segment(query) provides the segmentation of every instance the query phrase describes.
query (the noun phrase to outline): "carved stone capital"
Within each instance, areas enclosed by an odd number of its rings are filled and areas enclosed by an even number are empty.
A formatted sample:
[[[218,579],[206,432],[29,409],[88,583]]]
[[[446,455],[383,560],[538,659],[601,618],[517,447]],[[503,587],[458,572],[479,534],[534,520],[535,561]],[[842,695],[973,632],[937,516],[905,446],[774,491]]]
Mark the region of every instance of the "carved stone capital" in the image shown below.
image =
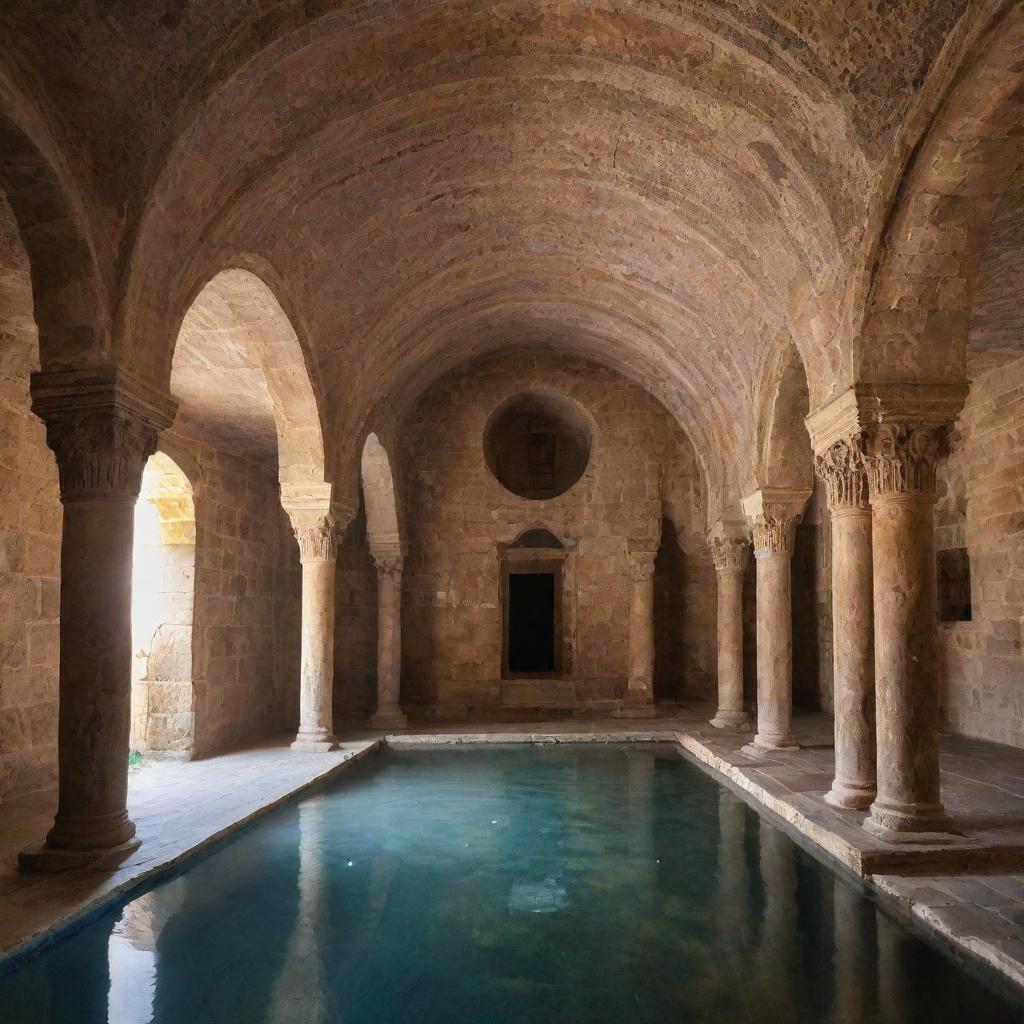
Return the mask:
[[[642,583],[654,578],[656,552],[629,552],[630,576],[633,583]]]
[[[763,488],[743,498],[742,506],[752,530],[755,557],[776,553],[792,554],[796,528],[802,520],[803,511],[810,492],[802,489]]]
[[[735,571],[742,572],[746,564],[750,545],[746,539],[721,536],[712,537],[709,544],[716,571],[720,572]]]
[[[46,423],[47,442],[56,455],[62,501],[123,498],[130,501],[137,498],[146,461],[156,450],[159,433],[173,423],[175,405],[170,398],[112,368],[101,368],[93,370],[34,374],[32,380],[33,411]]]
[[[293,513],[291,517],[293,531],[300,546],[300,562],[333,561],[337,558],[336,525],[333,513],[329,511],[306,511],[299,513]]]
[[[883,422],[868,431],[866,458],[868,470],[868,482],[872,499],[890,495],[907,495],[934,500],[936,466],[940,458],[946,454],[948,429],[945,425]]]
[[[825,486],[829,508],[833,514],[858,509],[868,510],[868,492],[863,440],[861,436],[837,439],[827,448],[815,456],[815,470]]]
[[[399,554],[374,556],[379,580],[391,580],[396,581],[400,579],[403,570],[404,562],[403,556]]]

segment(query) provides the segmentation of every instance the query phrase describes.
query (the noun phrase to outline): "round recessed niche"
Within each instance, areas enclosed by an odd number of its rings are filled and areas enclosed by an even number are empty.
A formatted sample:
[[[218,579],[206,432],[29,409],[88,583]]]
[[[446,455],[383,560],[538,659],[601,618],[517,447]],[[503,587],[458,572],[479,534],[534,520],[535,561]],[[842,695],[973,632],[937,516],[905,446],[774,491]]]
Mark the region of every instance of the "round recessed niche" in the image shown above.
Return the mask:
[[[507,490],[522,498],[540,500],[553,498],[564,493],[576,483],[586,470],[590,455],[592,435],[588,423],[571,402],[558,396],[539,392],[524,392],[508,399],[493,411],[484,430],[483,445],[486,464],[495,477]]]

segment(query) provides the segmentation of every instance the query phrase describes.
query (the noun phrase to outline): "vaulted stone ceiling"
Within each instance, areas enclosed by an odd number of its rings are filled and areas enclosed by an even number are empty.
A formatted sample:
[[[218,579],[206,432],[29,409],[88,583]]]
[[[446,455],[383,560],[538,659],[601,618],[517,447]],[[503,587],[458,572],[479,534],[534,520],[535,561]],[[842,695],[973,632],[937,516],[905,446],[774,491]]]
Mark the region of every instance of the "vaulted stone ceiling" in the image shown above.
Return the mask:
[[[846,349],[879,231],[908,153],[963,50],[999,3],[938,0],[822,4],[816,0],[738,0],[695,3],[505,2],[268,2],[164,0],[125,5],[9,0],[0,8],[8,81],[35,100],[57,135],[107,274],[115,347],[156,380],[168,381],[174,339],[192,299],[216,272],[239,265],[260,272],[277,294],[304,345],[336,458],[358,460],[359,434],[375,404],[388,398],[400,413],[438,374],[478,353],[511,345],[549,346],[590,356],[629,374],[662,400],[690,433],[711,475],[750,478],[760,377],[794,343],[802,354],[813,405],[848,376]]]

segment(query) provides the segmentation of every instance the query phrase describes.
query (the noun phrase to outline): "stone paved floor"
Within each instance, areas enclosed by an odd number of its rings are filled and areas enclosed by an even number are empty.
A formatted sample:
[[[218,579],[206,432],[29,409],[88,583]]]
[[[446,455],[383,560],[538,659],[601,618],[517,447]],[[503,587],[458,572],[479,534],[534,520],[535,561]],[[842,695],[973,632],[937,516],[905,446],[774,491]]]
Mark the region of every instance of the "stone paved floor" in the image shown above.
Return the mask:
[[[143,845],[115,871],[81,870],[52,874],[29,874],[17,870],[17,852],[42,838],[52,822],[54,795],[42,795],[0,805],[0,954],[26,951],[40,942],[55,925],[72,923],[158,872],[165,871],[185,857],[277,805],[301,789],[320,781],[377,744],[373,738],[346,742],[343,750],[332,753],[294,753],[283,743],[192,762],[153,761],[129,772],[129,809]]]
[[[884,844],[859,828],[864,814],[835,811],[820,798],[830,783],[832,767],[830,716],[800,715],[795,725],[801,751],[752,759],[739,752],[751,735],[716,731],[705,724],[713,709],[697,704],[672,709],[654,720],[618,719],[415,727],[388,735],[396,746],[480,742],[577,742],[677,740],[692,754],[861,875],[926,928],[940,934],[963,953],[982,960],[1024,989],[1024,751],[953,737],[942,739],[943,797],[966,836],[958,844],[911,849]],[[281,744],[196,762],[153,762],[131,773],[128,803],[144,842],[139,851],[115,872],[72,872],[61,875],[27,875],[16,871],[16,853],[43,835],[52,816],[52,797],[4,804],[0,809],[0,952],[31,947],[52,928],[89,912],[307,786],[339,770],[342,764],[374,747],[381,733],[347,732],[342,753],[295,755]]]

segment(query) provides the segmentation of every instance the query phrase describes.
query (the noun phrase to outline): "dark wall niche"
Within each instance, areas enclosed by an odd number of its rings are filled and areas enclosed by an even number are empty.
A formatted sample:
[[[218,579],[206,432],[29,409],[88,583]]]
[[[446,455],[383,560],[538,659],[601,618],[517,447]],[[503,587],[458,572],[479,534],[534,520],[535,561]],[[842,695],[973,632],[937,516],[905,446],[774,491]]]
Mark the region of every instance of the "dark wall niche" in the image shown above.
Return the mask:
[[[520,497],[538,500],[550,499],[564,493],[578,481],[586,469],[590,457],[591,431],[585,419],[569,400],[553,395],[537,392],[524,392],[505,401],[492,413],[484,430],[483,446],[486,464],[495,477],[506,489]]]
[[[968,621],[972,620],[970,566],[967,548],[962,547],[938,551],[937,556],[937,581],[939,620],[944,622]]]

